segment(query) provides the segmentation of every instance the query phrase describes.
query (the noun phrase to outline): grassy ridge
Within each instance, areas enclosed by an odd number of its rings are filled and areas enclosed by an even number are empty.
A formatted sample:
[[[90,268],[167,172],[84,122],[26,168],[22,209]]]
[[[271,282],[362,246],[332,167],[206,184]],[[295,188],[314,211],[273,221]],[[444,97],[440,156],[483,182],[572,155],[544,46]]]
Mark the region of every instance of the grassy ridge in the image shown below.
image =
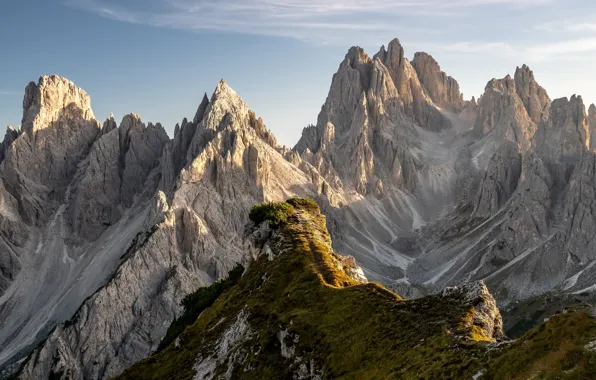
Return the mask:
[[[254,261],[236,285],[229,288],[180,335],[179,344],[167,346],[164,350],[127,370],[117,379],[193,379],[198,356],[205,357],[217,352],[222,334],[233,325],[236,316],[247,311],[250,330],[241,345],[228,355],[237,354],[244,359],[236,363],[218,362],[211,375],[222,378],[226,372],[236,379],[290,379],[300,365],[312,366],[329,379],[469,379],[479,373],[484,373],[483,379],[525,379],[533,376],[537,379],[596,379],[596,355],[584,346],[596,338],[596,322],[589,312],[583,309],[555,316],[548,323],[530,332],[514,343],[497,347],[486,342],[487,338],[475,329],[459,331],[461,326],[468,325],[474,308],[456,297],[433,296],[406,301],[378,284],[361,284],[351,278],[342,270],[340,259],[331,247],[331,241],[325,226],[325,218],[312,201],[292,200],[287,203],[291,208],[274,204],[261,205],[251,217],[254,222],[267,220],[279,230],[278,238],[271,242],[271,249],[279,255],[271,261],[265,255]],[[289,359],[281,356],[280,331],[289,333],[284,344],[294,346],[295,356]]]

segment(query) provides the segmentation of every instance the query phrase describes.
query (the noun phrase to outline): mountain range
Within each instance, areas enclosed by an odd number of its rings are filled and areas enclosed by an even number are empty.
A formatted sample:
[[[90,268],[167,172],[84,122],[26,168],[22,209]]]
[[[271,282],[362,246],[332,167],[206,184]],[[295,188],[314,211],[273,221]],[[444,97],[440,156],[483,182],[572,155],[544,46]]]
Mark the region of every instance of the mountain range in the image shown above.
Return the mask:
[[[246,231],[252,205],[297,197],[315,199],[324,214],[335,252],[353,257],[367,279],[378,283],[406,298],[418,298],[442,292],[444,288],[482,281],[505,314],[505,333],[542,319],[549,307],[590,300],[596,285],[596,210],[596,137],[596,106],[585,107],[580,96],[551,100],[527,66],[517,67],[513,76],[489,80],[482,97],[465,101],[456,80],[446,74],[428,53],[416,53],[410,62],[397,38],[372,57],[357,46],[350,49],[333,77],[329,94],[315,125],[306,127],[294,149],[280,146],[265,125],[223,79],[209,98],[206,94],[192,118],[181,120],[171,140],[160,124],[144,124],[136,113],[125,116],[119,124],[111,116],[101,123],[94,116],[89,95],[65,78],[45,75],[25,88],[21,128],[9,127],[0,148],[0,362],[4,378],[16,373],[20,379],[43,379],[66,372],[71,379],[108,379],[156,351],[171,322],[185,311],[180,302],[198,288],[223,278],[239,263],[248,268],[255,257],[254,243]]]

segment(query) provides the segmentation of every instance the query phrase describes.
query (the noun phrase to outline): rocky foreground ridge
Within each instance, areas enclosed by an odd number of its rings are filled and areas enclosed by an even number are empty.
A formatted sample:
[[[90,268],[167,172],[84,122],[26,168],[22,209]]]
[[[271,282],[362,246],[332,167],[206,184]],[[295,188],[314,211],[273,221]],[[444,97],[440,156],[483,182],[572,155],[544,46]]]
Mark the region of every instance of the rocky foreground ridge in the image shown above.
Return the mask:
[[[335,252],[354,257],[368,279],[381,283],[408,299],[437,293],[448,287],[483,281],[503,310],[523,309],[524,302],[565,304],[581,298],[591,300],[596,286],[594,247],[595,153],[596,105],[586,109],[580,96],[551,100],[527,66],[518,67],[513,76],[489,80],[482,97],[465,100],[455,79],[447,75],[430,55],[419,52],[409,61],[398,39],[371,57],[362,48],[352,47],[341,63],[315,125],[307,127],[293,150],[278,145],[273,135],[224,80],[209,98],[206,94],[191,117],[180,122],[171,140],[160,124],[145,124],[137,114],[126,115],[119,123],[110,116],[102,124],[93,115],[89,96],[67,79],[48,75],[26,87],[21,128],[8,128],[0,149],[0,367],[4,376],[20,368],[22,379],[43,379],[67,369],[72,379],[107,379],[156,351],[172,320],[184,312],[179,302],[188,294],[225,276],[238,262],[247,265],[251,257],[243,236],[250,208],[257,203],[299,197],[315,199],[326,216]]]
[[[381,286],[352,275],[356,269],[334,252],[325,225],[325,219],[314,202],[292,198],[286,205],[269,204],[269,219],[249,230],[247,238],[254,260],[237,284],[225,292],[165,349],[127,370],[115,379],[129,380],[150,379],[304,379],[383,378],[474,379],[559,378],[564,375],[576,378],[591,378],[596,372],[596,354],[590,346],[596,335],[596,321],[590,309],[567,310],[516,341],[504,341],[501,316],[494,300],[481,281],[447,289],[438,294],[414,300],[405,300]],[[287,213],[287,221],[271,227],[278,213]]]

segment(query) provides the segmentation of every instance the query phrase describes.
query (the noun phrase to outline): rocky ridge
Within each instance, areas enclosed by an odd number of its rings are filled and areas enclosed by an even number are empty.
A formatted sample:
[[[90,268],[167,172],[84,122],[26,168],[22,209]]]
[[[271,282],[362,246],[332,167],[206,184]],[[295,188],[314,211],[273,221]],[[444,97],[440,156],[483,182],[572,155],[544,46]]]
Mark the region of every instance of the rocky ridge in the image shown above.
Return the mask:
[[[340,257],[332,251],[330,238],[325,227],[325,219],[314,202],[291,198],[291,214],[286,223],[271,229],[268,220],[247,230],[247,243],[255,259],[237,285],[221,295],[219,300],[167,348],[123,373],[119,379],[157,379],[175,377],[181,379],[252,378],[340,378],[374,373],[382,378],[390,374],[406,376],[422,369],[418,367],[432,351],[451,346],[452,358],[465,354],[457,346],[478,342],[491,343],[503,340],[502,321],[494,300],[482,282],[448,289],[439,295],[423,299],[407,301],[379,286],[350,276],[354,267],[342,265]],[[459,370],[445,357],[424,370],[428,376],[453,374]],[[379,318],[370,318],[371,310]],[[363,356],[362,343],[368,354]]]
[[[158,353],[128,369],[115,379],[247,379],[280,378],[306,379],[375,377],[384,378],[483,378],[487,379],[522,378],[529,373],[537,377],[568,375],[590,377],[596,370],[590,362],[594,355],[591,343],[596,333],[596,323],[589,308],[569,310],[516,341],[505,341],[500,313],[493,298],[482,281],[446,289],[439,294],[414,300],[404,300],[381,286],[352,279],[332,249],[324,218],[313,201],[291,199],[286,202],[292,207],[268,203],[272,216],[280,210],[290,214],[285,223],[271,227],[274,217],[247,230],[247,242],[255,258],[238,283],[226,291],[189,326],[174,342]],[[553,345],[544,345],[545,339]],[[566,345],[559,345],[564,338]]]

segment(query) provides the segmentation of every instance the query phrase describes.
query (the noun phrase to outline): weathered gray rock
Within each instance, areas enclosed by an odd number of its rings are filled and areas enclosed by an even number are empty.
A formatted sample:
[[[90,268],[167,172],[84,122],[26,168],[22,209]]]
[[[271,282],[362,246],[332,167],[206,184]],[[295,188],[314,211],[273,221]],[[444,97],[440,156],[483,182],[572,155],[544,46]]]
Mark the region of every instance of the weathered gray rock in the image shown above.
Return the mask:
[[[11,144],[15,141],[19,134],[17,130],[16,130],[11,126],[9,125],[6,132],[3,140],[1,144],[0,145],[0,163],[4,160],[6,156]]]
[[[430,97],[434,103],[442,107],[454,110],[459,110],[464,106],[463,96],[460,91],[459,85],[456,80],[442,71],[439,65],[431,55],[423,52],[417,52],[412,61],[412,65],[416,71],[419,79],[421,83],[428,92]]]
[[[493,140],[500,144],[506,141],[517,143],[522,151],[528,150],[531,144],[531,140],[537,128],[536,124],[530,117],[524,105],[517,92],[514,80],[509,75],[504,78],[499,80],[493,79],[486,85],[485,92],[478,103],[478,116],[475,123],[474,130],[478,136],[485,136],[493,133]]]
[[[554,100],[550,109],[550,117],[542,123],[536,134],[535,141],[535,149],[542,154],[544,158],[548,160],[549,164],[556,165],[560,168],[558,176],[561,181],[566,180],[565,174],[563,170],[570,165],[578,164],[584,152],[589,149],[590,143],[590,133],[584,105],[581,97],[573,95],[571,99],[563,98]]]
[[[486,172],[482,180],[475,204],[474,214],[476,217],[485,218],[496,214],[505,204],[513,194],[517,187],[522,169],[522,156],[516,143],[508,142],[500,146],[494,156],[492,157]]]
[[[191,144],[194,154],[188,156],[190,163],[176,175],[176,185],[172,187],[169,195],[160,190],[146,205],[141,231],[122,254],[124,260],[110,281],[85,302],[70,321],[59,325],[28,360],[21,375],[23,379],[46,378],[51,374],[60,374],[76,379],[104,379],[116,374],[133,363],[148,356],[164,335],[170,321],[181,312],[180,301],[188,293],[225,275],[238,262],[248,263],[252,256],[244,248],[243,236],[249,209],[256,203],[266,200],[283,200],[289,195],[316,197],[318,189],[304,172],[286,160],[272,144],[270,134],[239,97],[225,82],[221,82],[212,97]],[[154,139],[150,133],[151,126],[144,129],[139,119],[128,115],[119,129],[102,136],[93,148],[108,145],[108,140],[120,137],[120,146],[115,141],[110,145],[129,147],[126,152],[142,152]],[[174,154],[167,143],[156,171],[171,176]],[[141,134],[144,138],[135,137],[134,131]],[[137,198],[134,207],[141,207]],[[126,165],[136,161],[125,160]],[[131,158],[141,158],[138,153]],[[136,150],[140,140],[143,144]]]
[[[387,50],[383,47],[374,57],[379,58],[387,68],[394,82],[407,114],[414,117],[415,119],[422,127],[436,131],[451,127],[451,121],[440,113],[438,109],[433,105],[431,98],[427,95],[428,91],[422,85],[416,71],[412,65],[404,55],[404,50],[398,39],[394,39],[389,44]]]
[[[116,223],[120,218],[123,212],[121,191],[122,179],[120,175],[121,155],[118,130],[114,129],[104,134],[93,144],[86,163],[80,171],[70,198],[68,208],[72,223],[72,238],[78,237],[92,241],[98,238],[106,228]]]
[[[22,125],[23,132],[10,146],[3,164],[3,179],[14,197],[18,200],[20,213],[26,222],[39,226],[44,223],[57,208],[66,193],[67,187],[75,174],[79,163],[86,157],[93,142],[100,131],[100,124],[94,117],[91,109],[89,96],[68,80],[54,76],[43,76],[36,85],[33,81],[27,86],[23,106],[24,110]]]
[[[442,114],[435,106],[420,82],[416,72],[405,56],[401,45],[396,38],[371,59],[359,46],[351,48],[334,76],[329,94],[318,118],[317,126],[310,126],[303,131],[302,137],[295,148],[325,179],[336,190],[354,190],[361,195],[385,193],[384,187],[378,184],[389,184],[405,190],[414,191],[418,182],[418,172],[423,166],[412,152],[420,147],[417,126],[435,131],[451,128],[451,120]]]
[[[503,330],[503,324],[501,314],[495,300],[484,283],[482,281],[478,282],[466,283],[459,287],[446,288],[440,293],[442,297],[452,297],[460,299],[465,304],[473,305],[473,312],[467,326],[460,326],[464,329],[470,329],[475,326],[481,329],[484,336],[492,338],[495,341],[502,341],[505,337]]]
[[[145,182],[152,170],[156,168],[159,163],[160,157],[165,146],[169,139],[164,129],[159,123],[155,125],[150,123],[147,127],[142,123],[140,117],[135,114],[131,114],[124,117],[119,128],[119,133],[120,155],[121,159],[120,168],[120,174],[122,179],[121,186],[122,201],[124,205],[128,207],[132,205],[135,196],[143,191]]]
[[[537,124],[542,120],[548,118],[548,112],[551,101],[547,93],[536,81],[533,73],[526,64],[521,67],[516,68],[514,78],[516,90],[518,95],[522,101],[532,121]]]

